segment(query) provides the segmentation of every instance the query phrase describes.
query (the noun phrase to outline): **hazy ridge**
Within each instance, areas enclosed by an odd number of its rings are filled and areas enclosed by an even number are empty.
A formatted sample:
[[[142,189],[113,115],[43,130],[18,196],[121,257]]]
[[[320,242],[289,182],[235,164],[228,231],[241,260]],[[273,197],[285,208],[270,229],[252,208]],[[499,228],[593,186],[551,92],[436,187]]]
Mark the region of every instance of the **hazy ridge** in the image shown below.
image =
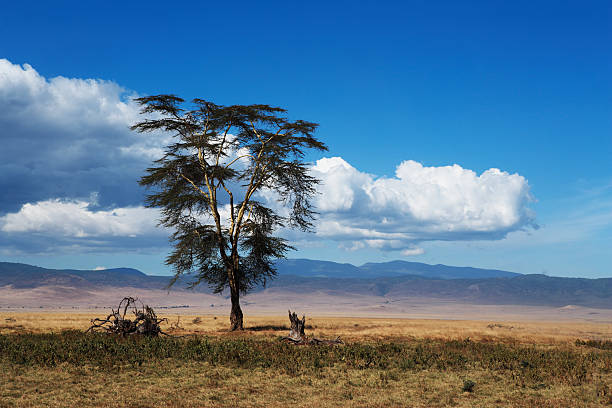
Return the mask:
[[[424,298],[451,300],[475,304],[562,306],[569,304],[590,307],[612,309],[612,278],[592,279],[552,277],[541,275],[523,275],[512,272],[398,261],[386,263],[370,263],[359,267],[331,262],[298,259],[294,260],[283,260],[278,263],[279,276],[264,287],[255,288],[255,293],[263,292],[306,295],[315,293],[336,296],[366,295],[391,299]],[[49,269],[23,264],[0,262],[0,287],[19,289],[54,287],[70,288],[74,291],[89,290],[106,287],[125,287],[154,290],[165,289],[171,279],[167,276],[152,276],[130,268],[121,268],[101,270],[61,270]],[[174,292],[184,292],[190,280],[188,276],[181,279],[170,289]],[[201,285],[192,290],[201,293],[212,293],[206,285]]]

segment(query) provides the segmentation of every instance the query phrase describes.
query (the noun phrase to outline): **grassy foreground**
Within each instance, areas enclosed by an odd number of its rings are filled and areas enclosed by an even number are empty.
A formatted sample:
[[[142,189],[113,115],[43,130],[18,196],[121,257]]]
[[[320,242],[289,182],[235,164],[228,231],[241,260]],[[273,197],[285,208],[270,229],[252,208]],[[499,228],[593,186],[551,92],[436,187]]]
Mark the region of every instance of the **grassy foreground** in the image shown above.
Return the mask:
[[[0,407],[74,406],[119,407],[144,407],[157,406],[180,407],[288,406],[305,407],[321,406],[390,407],[400,406],[433,407],[439,406],[588,407],[612,405],[612,348],[609,342],[597,341],[549,345],[507,341],[503,342],[417,338],[385,341],[354,341],[342,346],[297,347],[280,342],[278,336],[196,336],[185,338],[117,338],[103,334],[88,335],[72,330],[59,333],[17,333],[0,335]]]

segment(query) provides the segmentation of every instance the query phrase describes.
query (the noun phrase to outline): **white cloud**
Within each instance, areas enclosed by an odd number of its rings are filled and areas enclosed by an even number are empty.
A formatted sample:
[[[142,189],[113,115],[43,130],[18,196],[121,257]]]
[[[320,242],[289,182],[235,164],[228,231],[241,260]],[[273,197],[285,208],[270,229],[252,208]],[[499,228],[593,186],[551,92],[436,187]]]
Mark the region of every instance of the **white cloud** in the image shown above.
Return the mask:
[[[160,157],[161,147],[167,144],[167,136],[156,134],[143,135],[130,131],[129,126],[140,120],[138,104],[133,101],[135,95],[112,81],[58,77],[46,79],[28,64],[21,66],[0,58],[0,127],[3,146],[0,150],[0,189],[12,193],[0,195],[0,214],[15,211],[24,204],[47,200],[56,197],[85,197],[92,191],[101,191],[105,206],[120,205],[136,205],[142,201],[142,193],[136,182],[152,159]]]
[[[412,256],[421,255],[425,253],[425,251],[423,248],[415,247],[413,248],[408,248],[402,251],[401,252],[402,255],[407,256]]]
[[[9,233],[38,233],[51,236],[81,238],[104,237],[135,237],[159,232],[155,227],[159,214],[157,210],[141,207],[118,208],[108,211],[93,211],[87,207],[91,204],[86,201],[53,199],[30,204],[26,204],[16,213],[10,213],[0,218],[0,230]]]
[[[99,271],[106,270],[107,268],[103,266],[97,266],[92,270]]]
[[[136,112],[132,103],[121,101],[121,95],[126,91],[113,82],[93,79],[73,79],[62,77],[57,77],[47,80],[28,64],[21,66],[12,63],[5,59],[0,59],[0,99],[13,103],[7,107],[12,107],[10,114],[32,119],[32,114],[47,121],[62,125],[69,123],[88,127],[98,125],[124,125],[128,119],[133,118]]]
[[[11,255],[27,253],[34,254],[49,254],[99,252],[139,252],[156,251],[167,246],[168,231],[156,226],[160,213],[155,209],[146,208],[141,206],[127,207],[118,207],[111,210],[92,210],[93,200],[68,200],[52,199],[32,203],[25,204],[17,211],[0,216],[0,254]]]
[[[353,250],[368,247],[388,251],[399,251],[406,256],[423,254],[423,250],[414,245],[419,242],[437,240],[453,241],[474,240],[492,240],[504,238],[509,232],[534,227],[535,214],[527,205],[532,201],[527,180],[522,176],[492,168],[479,175],[458,165],[434,167],[427,167],[413,160],[404,161],[397,166],[395,177],[377,177],[361,172],[339,157],[319,159],[312,168],[312,174],[321,180],[320,193],[315,202],[316,210],[320,213],[315,233],[320,237],[339,241],[342,248]]]
[[[319,215],[316,225],[316,238],[336,241],[341,248],[353,251],[365,248],[398,252],[405,256],[421,255],[425,251],[417,245],[424,241],[436,241],[497,240],[505,237],[509,232],[527,229],[534,224],[534,213],[527,207],[531,199],[528,182],[524,177],[494,169],[487,170],[480,175],[459,166],[425,167],[415,161],[406,161],[397,166],[396,177],[377,177],[361,172],[339,157],[319,159],[312,168],[312,174],[322,180],[314,203]],[[51,199],[23,205],[19,210],[0,217],[0,231],[6,234],[32,234],[72,245],[85,245],[91,248],[106,248],[115,246],[118,238],[146,238],[167,236],[168,232],[156,227],[159,211],[140,206],[118,207],[113,209],[95,210],[100,195],[92,193],[88,199]],[[222,219],[228,219],[230,211],[227,204],[220,208]],[[313,238],[293,232],[289,237],[293,240]],[[274,202],[274,194],[263,192],[265,199]],[[145,247],[149,241],[143,240],[140,247]]]

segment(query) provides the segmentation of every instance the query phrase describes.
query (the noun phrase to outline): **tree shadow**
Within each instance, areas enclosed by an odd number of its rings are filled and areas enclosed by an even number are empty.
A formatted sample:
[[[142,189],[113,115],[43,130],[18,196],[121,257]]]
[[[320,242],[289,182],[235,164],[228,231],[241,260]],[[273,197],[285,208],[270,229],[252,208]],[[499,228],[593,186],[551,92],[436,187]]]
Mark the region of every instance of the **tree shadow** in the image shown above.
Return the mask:
[[[251,331],[288,331],[292,330],[288,326],[284,325],[259,325],[261,326],[256,326],[248,327],[244,330]],[[313,327],[309,325],[306,325],[305,328],[308,329],[312,329]]]
[[[276,325],[260,325],[262,326],[258,326],[248,327],[247,330],[252,331],[288,331],[291,329],[290,328],[284,325],[280,326]]]

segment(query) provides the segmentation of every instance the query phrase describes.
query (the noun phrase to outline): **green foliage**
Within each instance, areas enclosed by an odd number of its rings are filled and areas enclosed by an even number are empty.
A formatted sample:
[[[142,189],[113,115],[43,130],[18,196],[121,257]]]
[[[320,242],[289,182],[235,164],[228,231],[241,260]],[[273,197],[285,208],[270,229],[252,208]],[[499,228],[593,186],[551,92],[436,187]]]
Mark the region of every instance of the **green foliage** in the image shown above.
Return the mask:
[[[467,341],[418,340],[405,342],[367,344],[357,343],[340,346],[316,346],[300,347],[269,339],[225,339],[204,337],[178,338],[163,337],[159,338],[134,337],[120,338],[103,334],[85,334],[75,331],[68,331],[58,334],[28,334],[0,335],[0,360],[7,363],[32,366],[53,366],[64,364],[79,366],[90,365],[106,368],[136,367],[145,362],[163,364],[168,359],[183,361],[201,361],[216,365],[248,369],[257,368],[276,369],[291,375],[298,375],[306,370],[318,371],[327,367],[343,367],[362,370],[386,370],[394,372],[426,370],[457,371],[484,369],[502,373],[513,378],[517,386],[545,387],[547,383],[578,385],[591,381],[596,375],[612,372],[612,352],[599,350],[592,352],[582,352],[578,350]]]

